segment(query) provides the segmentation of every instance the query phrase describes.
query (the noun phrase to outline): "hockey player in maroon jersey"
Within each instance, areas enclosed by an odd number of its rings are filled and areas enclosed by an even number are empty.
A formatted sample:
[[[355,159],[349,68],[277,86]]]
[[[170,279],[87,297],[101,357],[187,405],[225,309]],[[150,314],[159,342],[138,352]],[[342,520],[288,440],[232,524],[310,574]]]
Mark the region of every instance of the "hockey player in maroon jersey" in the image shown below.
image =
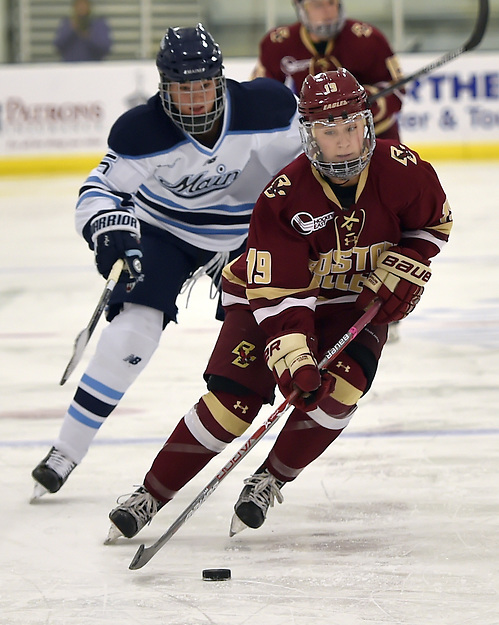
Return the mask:
[[[155,459],[140,488],[110,513],[113,538],[120,534],[132,537],[210,460],[247,429],[265,403],[272,403],[276,384],[285,397],[295,388],[300,392],[294,408],[262,466],[247,480],[235,506],[230,535],[248,527],[260,528],[273,501],[282,502],[281,489],[327,449],[349,423],[360,399],[371,387],[390,323],[403,318],[414,309],[431,275],[430,261],[447,242],[453,221],[446,196],[432,166],[407,147],[390,140],[376,140],[366,91],[346,69],[307,76],[301,91],[299,107],[303,153],[283,169],[260,196],[251,218],[247,251],[223,269],[223,300],[226,318],[205,372],[208,391],[182,418]],[[319,370],[317,363],[377,297],[383,304],[373,320],[327,369]]]
[[[290,25],[273,28],[260,42],[258,63],[253,75],[273,78],[288,85],[297,95],[300,91],[303,81],[308,74],[314,74],[344,67],[349,70],[370,94],[378,91],[389,83],[400,78],[401,74],[399,63],[383,33],[372,25],[361,21],[346,18],[342,0],[293,0],[299,21]],[[395,92],[376,101],[372,109],[377,137],[400,140],[396,115],[402,106],[402,91]]]

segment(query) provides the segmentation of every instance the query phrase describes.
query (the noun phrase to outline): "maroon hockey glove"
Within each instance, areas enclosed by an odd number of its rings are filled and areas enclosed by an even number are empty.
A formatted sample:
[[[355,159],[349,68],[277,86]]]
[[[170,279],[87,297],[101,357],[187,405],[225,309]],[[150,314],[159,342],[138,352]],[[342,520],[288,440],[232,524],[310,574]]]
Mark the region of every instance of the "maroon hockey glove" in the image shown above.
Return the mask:
[[[272,371],[282,394],[285,398],[295,389],[300,390],[300,394],[292,403],[302,410],[307,411],[313,410],[324,397],[331,392],[334,385],[334,378],[326,371],[319,371],[317,362],[309,346],[309,342],[313,343],[315,339],[311,336],[308,341],[306,335],[299,333],[291,333],[273,339],[266,345],[265,356],[268,366]]]
[[[373,324],[386,324],[403,319],[415,308],[431,275],[428,261],[415,251],[408,248],[403,248],[395,246],[382,253],[377,261],[377,267],[368,277],[356,303],[358,308],[365,310],[376,297],[382,301],[382,306],[373,320]]]

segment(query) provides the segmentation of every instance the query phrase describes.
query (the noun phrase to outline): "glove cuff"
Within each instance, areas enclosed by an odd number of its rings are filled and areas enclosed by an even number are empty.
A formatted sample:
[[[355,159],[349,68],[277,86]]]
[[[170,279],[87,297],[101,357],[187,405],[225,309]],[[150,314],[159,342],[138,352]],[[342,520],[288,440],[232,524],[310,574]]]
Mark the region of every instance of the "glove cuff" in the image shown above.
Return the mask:
[[[109,212],[101,213],[90,221],[90,236],[94,246],[98,237],[105,232],[114,231],[127,231],[135,235],[139,240],[140,236],[140,228],[138,220],[133,214],[127,211],[115,210]]]
[[[381,274],[383,270],[389,273],[421,287],[425,287],[431,276],[431,270],[427,263],[400,253],[389,249],[382,253],[378,260],[376,271],[381,270],[379,273]]]

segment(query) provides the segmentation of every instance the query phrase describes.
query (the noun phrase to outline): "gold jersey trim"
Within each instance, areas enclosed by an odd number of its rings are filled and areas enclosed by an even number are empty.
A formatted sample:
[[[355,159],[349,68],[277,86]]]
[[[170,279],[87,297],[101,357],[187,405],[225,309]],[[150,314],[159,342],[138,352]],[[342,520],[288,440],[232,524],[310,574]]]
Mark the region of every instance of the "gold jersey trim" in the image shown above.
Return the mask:
[[[237,257],[230,262],[223,268],[222,273],[223,277],[233,284],[236,284],[245,288],[246,286],[246,282],[238,278],[231,270],[232,265],[241,257]]]

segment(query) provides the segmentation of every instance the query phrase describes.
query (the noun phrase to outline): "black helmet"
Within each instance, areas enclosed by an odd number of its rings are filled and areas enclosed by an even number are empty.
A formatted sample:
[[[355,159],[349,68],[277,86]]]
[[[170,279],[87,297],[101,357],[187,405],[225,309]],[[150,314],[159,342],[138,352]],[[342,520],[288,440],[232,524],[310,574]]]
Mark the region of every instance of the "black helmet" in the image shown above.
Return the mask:
[[[156,62],[160,75],[160,81],[159,88],[164,110],[169,115],[176,125],[191,134],[200,134],[208,131],[212,128],[214,123],[223,113],[225,102],[225,92],[226,86],[223,71],[223,60],[220,47],[200,22],[195,28],[189,27],[169,28],[162,40]],[[216,90],[216,94],[212,109],[208,112],[201,115],[183,115],[172,102],[169,93],[171,83],[181,83],[202,81],[213,80]]]
[[[161,42],[156,63],[159,71],[165,79],[174,82],[180,82],[195,81],[220,76],[222,72],[222,55],[220,47],[200,22],[196,27],[176,28],[169,28]]]

